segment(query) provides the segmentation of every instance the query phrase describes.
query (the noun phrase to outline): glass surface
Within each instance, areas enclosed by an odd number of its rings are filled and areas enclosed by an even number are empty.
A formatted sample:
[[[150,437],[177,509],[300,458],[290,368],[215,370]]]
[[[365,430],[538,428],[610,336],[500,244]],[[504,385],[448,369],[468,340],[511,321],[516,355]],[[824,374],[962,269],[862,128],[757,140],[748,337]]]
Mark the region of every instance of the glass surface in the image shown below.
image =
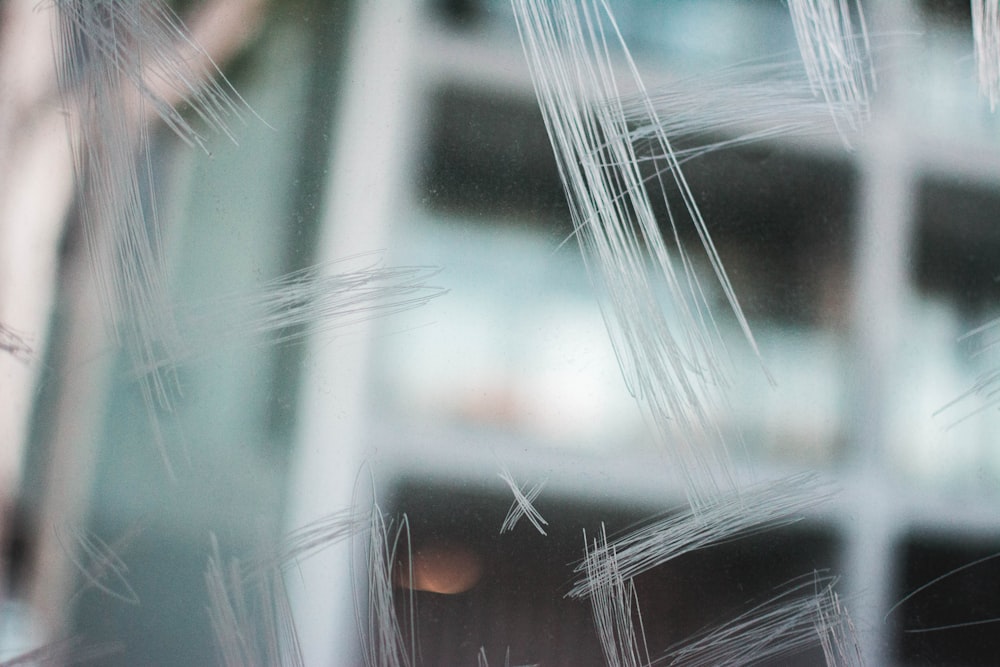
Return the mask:
[[[186,22],[202,26],[194,7],[263,12],[254,21],[230,19],[218,64],[250,108],[231,128],[236,142],[210,129],[189,103],[180,112],[207,139],[204,153],[152,119],[137,188],[146,228],[161,256],[183,352],[169,373],[180,389],[170,406],[148,401],[133,358],[115,338],[86,245],[86,200],[68,193],[59,209],[58,176],[73,177],[69,156],[52,156],[15,112],[0,110],[2,137],[0,156],[11,184],[36,158],[49,166],[27,211],[56,207],[50,240],[28,269],[8,194],[0,197],[0,279],[14,274],[54,302],[0,295],[0,391],[22,402],[2,414],[5,567],[0,656],[77,636],[69,652],[107,648],[95,664],[292,664],[286,620],[294,617],[305,664],[331,664],[394,664],[389,646],[425,665],[606,664],[590,603],[572,596],[587,549],[658,520],[710,521],[712,508],[697,507],[671,442],[625,384],[627,350],[613,348],[612,319],[584,257],[508,1],[444,0],[408,3],[218,0],[174,3]],[[878,79],[869,121],[860,132],[844,132],[808,88],[786,2],[737,0],[608,2],[679,156],[681,168],[761,351],[753,353],[703,252],[689,254],[732,372],[726,400],[706,410],[706,421],[733,461],[724,481],[744,493],[725,509],[734,523],[755,515],[754,501],[804,472],[819,475],[795,520],[702,545],[630,578],[623,604],[639,606],[649,656],[695,662],[676,651],[708,628],[746,613],[760,623],[767,598],[833,589],[851,616],[867,664],[993,664],[1000,596],[995,586],[1000,468],[997,403],[1000,170],[997,118],[977,88],[969,3],[863,1]],[[680,189],[671,182],[651,206],[665,239],[700,249],[694,228],[669,229],[668,214],[684,209]],[[669,165],[640,134],[649,118],[639,113],[630,121],[641,176],[652,190]],[[59,102],[52,71],[35,116],[56,122],[60,142],[76,107]],[[35,72],[4,45],[18,43],[0,21],[0,80],[21,96],[17,72]],[[652,276],[648,287],[671,327],[681,322],[668,279]],[[812,642],[761,664],[824,664],[822,645]],[[234,596],[231,643],[220,642],[219,589]],[[627,108],[641,111],[623,59],[615,57]],[[272,311],[261,300],[279,277],[316,265],[282,283]],[[36,300],[36,324],[28,325],[19,300]],[[306,290],[320,276],[336,276],[322,294]],[[752,622],[731,645],[757,639]],[[667,265],[679,274],[689,266],[676,255]],[[608,179],[627,170],[605,163]],[[633,606],[618,623],[640,619]]]

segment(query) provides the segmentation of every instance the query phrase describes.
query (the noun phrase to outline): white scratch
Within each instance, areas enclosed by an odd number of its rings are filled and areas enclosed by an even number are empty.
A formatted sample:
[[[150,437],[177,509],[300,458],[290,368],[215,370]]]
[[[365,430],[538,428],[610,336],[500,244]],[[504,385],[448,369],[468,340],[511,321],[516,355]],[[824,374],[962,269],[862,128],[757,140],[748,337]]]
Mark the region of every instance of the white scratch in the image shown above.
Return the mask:
[[[845,101],[817,99],[812,84],[802,71],[801,62],[773,58],[740,64],[681,78],[650,92],[648,102],[643,96],[627,95],[621,101],[630,123],[629,138],[640,161],[669,161],[656,143],[647,142],[660,131],[670,138],[674,155],[680,164],[713,151],[771,139],[838,133],[847,141],[845,129],[853,124],[856,106]],[[649,102],[656,112],[655,121],[648,112]],[[726,138],[707,142],[706,137],[724,136]]]
[[[222,662],[226,667],[302,667],[303,660],[293,615],[280,569],[275,567],[265,571],[257,569],[252,577],[246,577],[238,559],[231,559],[227,568],[223,563],[216,537],[211,535],[212,548],[205,574],[205,581],[209,597],[208,615]]]
[[[508,470],[504,468],[498,475],[507,484],[514,496],[514,500],[501,526],[500,533],[511,531],[515,526],[522,516],[526,517],[541,535],[548,535],[543,527],[549,524],[532,504],[545,485],[546,481],[537,483],[525,492],[516,483]]]
[[[257,573],[263,574],[274,568],[281,570],[298,563],[334,545],[351,538],[360,533],[370,525],[370,516],[351,507],[330,514],[293,531],[286,535],[272,551],[261,555],[247,565],[244,572],[246,577],[252,577]]]
[[[576,581],[567,596],[577,598],[588,597],[598,590],[613,585],[604,578],[615,576],[627,580],[680,556],[724,541],[746,536],[798,521],[803,511],[826,501],[834,491],[822,487],[814,475],[800,475],[773,482],[766,482],[739,492],[721,496],[699,507],[668,515],[615,539],[604,547],[589,551],[586,558],[574,570],[585,575]],[[614,568],[597,567],[600,559],[614,560]]]
[[[1000,95],[1000,2],[996,0],[971,0],[973,34],[980,92],[989,102],[991,111],[995,111]]]
[[[607,667],[639,667],[650,663],[637,595],[633,580],[622,576],[614,546],[609,546],[604,525],[594,542],[592,550],[588,548],[586,534],[584,533],[585,549],[584,568],[588,581],[594,582],[590,595],[593,619]]]
[[[71,601],[92,586],[109,596],[131,605],[140,605],[140,598],[127,579],[129,568],[113,548],[96,535],[84,529],[65,527],[61,533],[57,530],[56,537],[63,550],[85,580],[84,586],[75,593]]]
[[[253,290],[178,309],[176,319],[182,327],[181,342],[173,357],[163,356],[152,369],[143,369],[145,373],[171,367],[211,350],[264,340],[271,345],[301,341],[312,335],[346,328],[358,323],[416,308],[445,293],[445,289],[427,285],[426,281],[439,272],[435,267],[381,267],[376,259],[369,266],[335,273],[340,262],[304,268],[265,282]]]
[[[876,88],[876,80],[867,28],[860,0],[787,0],[797,40],[806,72],[815,94],[831,105],[831,113],[837,125],[846,120],[849,129],[857,131],[870,116],[870,97]],[[858,20],[858,28],[856,34],[852,15],[852,6]]]
[[[685,481],[691,502],[698,504],[719,490],[733,487],[729,453],[714,418],[728,406],[727,389],[731,382],[726,349],[696,267],[698,260],[707,264],[749,344],[760,358],[759,350],[673,149],[606,3],[602,0],[512,0],[522,43],[587,267],[600,293],[602,312],[627,385],[651,418]],[[630,137],[629,117],[621,100],[626,89],[633,90],[649,121],[648,154],[664,155],[667,165],[648,186]],[[694,229],[702,252],[695,253],[681,241],[681,227]],[[625,66],[629,75],[620,87],[612,62],[612,52]],[[663,204],[668,220],[657,221],[652,202],[654,194]],[[668,202],[668,189],[681,201]]]
[[[946,429],[950,429],[983,412],[1000,406],[1000,366],[995,365],[977,374],[971,386],[959,395],[934,412],[932,416],[953,415],[946,424]],[[976,348],[971,357],[982,357],[997,350],[1000,342],[996,335],[1000,327],[1000,318],[995,318],[959,337],[958,342],[974,341]],[[974,396],[979,398],[979,405],[968,408],[961,414],[957,412],[959,407],[968,405]]]
[[[477,654],[477,667],[488,667],[488,661],[485,647],[481,646]],[[510,649],[508,646],[505,656],[504,667],[511,667],[510,662]],[[527,664],[516,666],[517,667],[539,667],[539,664]]]
[[[416,616],[413,592],[410,536],[408,520],[405,514],[394,532],[390,521],[387,523],[377,502],[373,507],[370,519],[370,538],[367,557],[367,604],[363,604],[360,599],[356,599],[356,611],[359,627],[362,631],[362,647],[365,664],[369,667],[409,667],[415,664],[417,654],[415,633],[413,627]],[[407,591],[408,600],[402,624],[396,608],[393,575],[397,568],[411,577],[410,585],[402,588]]]
[[[700,632],[670,649],[655,661],[655,665],[683,665],[687,667],[712,667],[756,664],[789,656],[816,647],[822,648],[827,666],[858,667],[863,664],[854,635],[854,628],[833,588],[837,580],[816,574],[790,583],[783,592],[728,621]]]
[[[249,110],[209,57],[197,45],[171,8],[158,0],[52,0],[59,17],[57,82],[67,114],[82,220],[87,245],[109,326],[141,376],[140,390],[156,429],[156,407],[170,411],[181,390],[175,373],[161,362],[178,356],[178,332],[169,303],[160,224],[157,216],[148,117],[157,116],[185,142],[205,148],[204,137],[173,104],[182,101],[208,130],[234,137],[228,125]],[[169,469],[169,459],[160,440],[161,454]]]
[[[895,610],[920,593],[934,586],[940,582],[968,569],[973,568],[981,564],[1000,558],[1000,551],[975,560],[952,569],[922,585],[916,588],[894,604],[886,613],[883,619],[884,622]],[[906,629],[907,633],[922,633],[1000,622],[1000,618],[990,618],[947,625],[922,628]]]

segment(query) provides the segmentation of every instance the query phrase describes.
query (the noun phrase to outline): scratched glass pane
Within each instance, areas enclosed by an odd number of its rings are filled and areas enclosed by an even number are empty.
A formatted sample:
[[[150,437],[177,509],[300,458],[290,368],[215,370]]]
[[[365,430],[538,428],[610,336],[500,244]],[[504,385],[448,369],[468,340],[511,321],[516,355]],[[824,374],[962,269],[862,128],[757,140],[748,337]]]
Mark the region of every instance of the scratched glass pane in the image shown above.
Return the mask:
[[[996,0],[361,0],[7,0],[0,24],[0,530],[0,664],[201,665],[994,665],[1000,604],[998,349],[1000,14]]]

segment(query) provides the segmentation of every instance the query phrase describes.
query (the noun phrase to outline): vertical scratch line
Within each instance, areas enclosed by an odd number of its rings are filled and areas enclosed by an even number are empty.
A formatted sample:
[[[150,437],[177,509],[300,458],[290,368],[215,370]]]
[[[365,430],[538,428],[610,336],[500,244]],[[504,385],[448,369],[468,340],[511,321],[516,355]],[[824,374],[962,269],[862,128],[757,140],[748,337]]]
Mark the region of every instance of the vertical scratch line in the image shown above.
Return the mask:
[[[727,392],[731,382],[727,351],[706,293],[698,278],[695,257],[681,239],[681,226],[694,229],[701,247],[698,259],[709,267],[747,342],[760,360],[760,351],[675,154],[607,4],[601,0],[511,0],[522,44],[587,268],[601,296],[601,310],[627,386],[652,421],[684,479],[690,501],[697,506],[719,490],[734,487],[729,453],[716,419],[728,406]],[[624,64],[627,82],[637,90],[635,97],[649,119],[651,152],[665,156],[670,176],[657,173],[658,197],[667,208],[666,232],[654,215],[652,193],[629,135],[629,125],[612,53]],[[664,188],[669,184],[681,201],[672,205]]]

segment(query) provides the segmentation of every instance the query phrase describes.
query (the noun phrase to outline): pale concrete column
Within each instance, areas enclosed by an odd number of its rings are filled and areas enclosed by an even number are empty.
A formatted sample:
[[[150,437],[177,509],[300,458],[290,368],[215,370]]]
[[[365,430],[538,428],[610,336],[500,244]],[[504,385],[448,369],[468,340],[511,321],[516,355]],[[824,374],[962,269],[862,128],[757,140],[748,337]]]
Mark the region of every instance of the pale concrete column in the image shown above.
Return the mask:
[[[398,204],[404,201],[413,150],[419,92],[416,77],[419,24],[424,11],[423,2],[388,0],[365,0],[354,4],[355,16],[334,130],[320,243],[315,261],[322,263],[386,248]],[[301,396],[299,426],[290,478],[288,529],[299,527],[350,505],[357,475],[365,457],[371,325],[361,325],[335,340],[321,336],[311,342]],[[337,546],[308,559],[288,581],[306,665],[356,664],[357,628],[353,610],[355,593],[347,545]]]
[[[908,140],[909,132],[899,111],[906,102],[907,92],[898,76],[903,70],[899,62],[886,62],[901,55],[898,50],[876,53],[880,78],[873,105],[874,118],[865,132],[857,154],[858,184],[854,240],[851,369],[851,404],[845,487],[847,516],[841,517],[846,542],[843,563],[848,606],[857,627],[865,661],[871,665],[889,665],[890,638],[882,618],[891,605],[892,585],[896,570],[898,494],[893,490],[886,453],[893,393],[901,389],[896,385],[898,358],[909,279],[909,261],[915,231],[916,165]],[[868,5],[869,29],[875,32],[903,31],[914,28],[915,10],[908,2],[878,0]]]

